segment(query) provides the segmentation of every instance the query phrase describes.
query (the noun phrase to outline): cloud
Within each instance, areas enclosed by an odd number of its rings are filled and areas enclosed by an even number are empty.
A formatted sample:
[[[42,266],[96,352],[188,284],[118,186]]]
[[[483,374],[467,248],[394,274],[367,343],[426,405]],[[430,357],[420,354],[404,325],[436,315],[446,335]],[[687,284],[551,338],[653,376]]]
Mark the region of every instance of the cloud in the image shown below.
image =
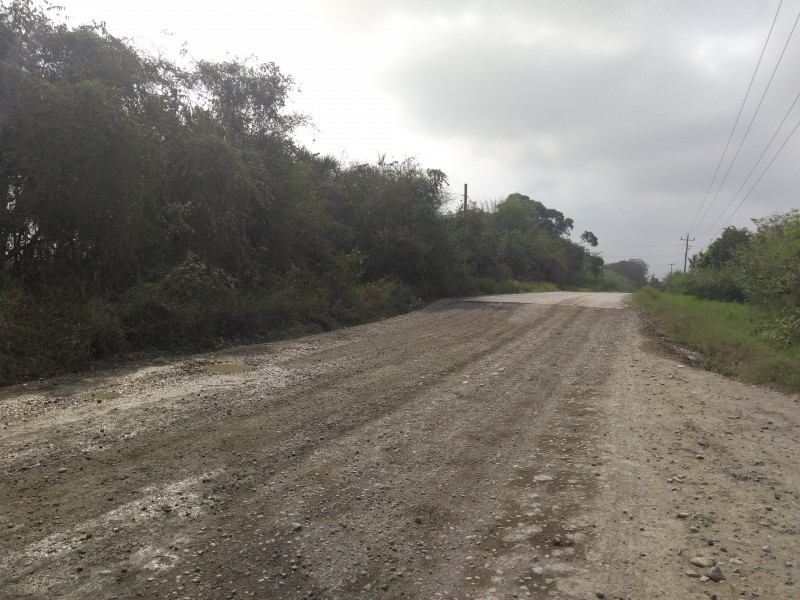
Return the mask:
[[[745,91],[775,7],[742,2],[600,3],[502,3],[473,3],[434,24],[419,25],[414,46],[384,70],[381,83],[401,105],[405,120],[421,133],[468,146],[473,154],[490,153],[503,158],[507,171],[528,174],[521,179],[534,189],[521,190],[548,202],[542,193],[553,193],[552,200],[586,215],[599,216],[601,227],[612,229],[610,220],[594,209],[598,199],[618,225],[655,231],[668,224],[674,237],[687,226],[707,189]],[[725,206],[748,171],[791,100],[800,61],[788,54],[753,130],[710,217]],[[751,209],[765,211],[767,204],[786,205],[789,185],[797,176],[789,173],[785,156],[782,167],[775,166],[771,185],[758,186],[765,200],[763,209],[749,199]],[[750,114],[786,37],[792,14],[779,21],[749,106]],[[620,239],[630,234],[618,226],[612,236]],[[735,137],[722,173],[740,137]]]

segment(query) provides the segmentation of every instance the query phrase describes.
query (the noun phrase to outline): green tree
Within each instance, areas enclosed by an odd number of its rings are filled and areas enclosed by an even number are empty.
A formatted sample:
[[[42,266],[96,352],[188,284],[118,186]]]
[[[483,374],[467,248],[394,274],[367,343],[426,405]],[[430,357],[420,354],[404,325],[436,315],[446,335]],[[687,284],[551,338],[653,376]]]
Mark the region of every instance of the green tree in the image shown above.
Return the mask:
[[[751,237],[746,249],[739,254],[738,267],[741,277],[742,285],[748,300],[772,310],[787,310],[800,308],[800,210],[795,209],[789,212],[755,220],[756,231]]]
[[[597,247],[599,243],[597,236],[590,231],[584,231],[580,237],[581,241],[593,247]]]
[[[705,268],[720,269],[732,266],[738,255],[747,247],[751,235],[749,231],[745,229],[738,229],[735,227],[726,227],[721,236],[712,242],[707,249],[696,256],[693,261],[692,268]]]
[[[191,89],[200,98],[199,106],[209,111],[228,135],[287,138],[299,126],[307,123],[307,117],[297,114],[288,114],[283,111],[290,93],[294,87],[294,81],[290,76],[283,74],[275,63],[253,64],[253,60],[231,60],[218,63],[200,60],[195,65],[191,75]]]
[[[648,280],[647,276],[649,268],[646,262],[640,259],[630,259],[608,264],[606,268],[620,274],[629,280],[637,287],[641,287],[647,284]]]
[[[15,281],[42,284],[71,282],[98,288],[128,284],[144,269],[140,257],[158,257],[164,240],[153,223],[155,188],[158,184],[158,138],[151,128],[140,122],[134,111],[145,95],[145,71],[125,45],[99,27],[83,27],[73,31],[54,25],[31,2],[14,2],[0,14],[3,39],[0,66],[0,138],[4,141],[0,150],[0,238],[5,243],[0,271]]]
[[[539,202],[519,193],[515,193],[508,196],[497,208],[498,215],[503,211],[507,216],[505,220],[512,216],[528,219],[532,218],[545,230],[552,235],[561,236],[568,236],[573,228],[573,220],[564,216],[560,211],[548,208]]]

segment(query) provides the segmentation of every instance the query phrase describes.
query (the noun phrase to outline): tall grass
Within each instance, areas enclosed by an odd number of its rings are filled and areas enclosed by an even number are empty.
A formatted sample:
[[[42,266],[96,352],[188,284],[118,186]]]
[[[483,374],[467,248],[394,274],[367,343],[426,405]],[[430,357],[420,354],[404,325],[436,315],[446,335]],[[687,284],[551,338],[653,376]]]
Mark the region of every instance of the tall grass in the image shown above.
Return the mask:
[[[492,294],[505,294],[526,293],[558,291],[560,288],[553,283],[545,282],[524,282],[512,279],[500,281],[487,277],[474,277],[469,280],[467,287],[467,295]]]
[[[771,385],[786,391],[800,392],[800,348],[780,348],[760,334],[766,316],[763,311],[750,305],[728,302],[701,300],[693,297],[661,293],[647,286],[634,294],[634,303],[650,316],[658,332],[669,341],[701,353],[712,370],[751,383]]]

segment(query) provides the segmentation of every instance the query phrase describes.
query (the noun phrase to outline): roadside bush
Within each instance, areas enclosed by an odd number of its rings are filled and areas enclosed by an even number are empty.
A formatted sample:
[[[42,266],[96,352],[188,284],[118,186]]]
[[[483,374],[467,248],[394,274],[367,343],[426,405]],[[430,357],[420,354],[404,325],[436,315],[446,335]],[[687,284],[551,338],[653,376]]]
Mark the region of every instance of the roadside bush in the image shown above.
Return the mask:
[[[88,368],[93,360],[104,358],[125,350],[128,346],[118,319],[110,303],[98,298],[85,298],[80,293],[57,289],[38,297],[17,287],[0,291],[0,384],[67,372],[74,372]]]
[[[602,287],[603,291],[620,292],[633,292],[636,290],[637,286],[627,278],[614,270],[604,269],[602,282],[603,286]]]
[[[468,295],[486,295],[503,294],[530,293],[556,291],[560,289],[557,285],[547,282],[526,282],[513,279],[508,279],[500,281],[489,277],[472,277],[468,289]]]
[[[664,283],[667,292],[680,295],[690,295],[700,299],[710,300],[744,302],[746,298],[739,275],[732,269],[717,270],[713,269],[698,269],[685,273],[676,272],[670,274],[665,278]]]
[[[795,310],[800,304],[800,210],[795,209],[787,213],[756,220],[757,233],[752,236],[747,251],[740,255],[738,261],[747,300],[768,310],[784,313]]]
[[[363,322],[365,320],[371,320],[379,317],[404,313],[417,307],[418,301],[411,286],[392,280],[383,279],[378,281],[358,285],[351,288],[344,303],[338,306],[333,315],[336,319],[349,323]]]
[[[764,323],[761,332],[761,337],[770,342],[778,348],[785,349],[800,346],[800,307],[792,312],[778,315],[773,317]]]
[[[211,345],[216,339],[237,333],[255,316],[248,311],[249,303],[239,303],[233,279],[220,269],[206,265],[191,255],[185,262],[173,268],[161,279],[152,283],[141,283],[128,290],[121,300],[119,310],[126,337],[132,345],[139,348],[158,347],[203,347]]]

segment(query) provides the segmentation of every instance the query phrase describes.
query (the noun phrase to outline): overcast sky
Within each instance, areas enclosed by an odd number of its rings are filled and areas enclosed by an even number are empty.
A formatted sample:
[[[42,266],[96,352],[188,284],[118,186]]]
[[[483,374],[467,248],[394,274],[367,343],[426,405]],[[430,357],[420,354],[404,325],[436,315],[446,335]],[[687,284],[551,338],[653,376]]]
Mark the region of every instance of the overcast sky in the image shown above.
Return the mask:
[[[105,21],[112,35],[131,38],[140,47],[174,52],[185,41],[195,58],[218,59],[252,56],[277,63],[298,85],[292,109],[309,114],[317,127],[300,133],[299,140],[313,150],[355,162],[414,157],[424,166],[446,171],[455,196],[469,183],[469,198],[480,205],[519,191],[575,219],[574,240],[586,229],[596,233],[606,262],[642,257],[657,276],[683,265],[682,235],[695,237],[690,255],[709,244],[800,119],[799,101],[748,183],[736,194],[800,91],[800,30],[794,34],[741,150],[722,187],[718,188],[753,116],[800,11],[800,0],[784,0],[748,99],[715,184],[694,224],[750,83],[780,0],[543,1],[525,0],[274,0],[203,3],[192,0],[58,0],[73,26],[90,20]],[[752,218],[800,207],[800,131],[794,135],[728,224],[746,227]]]

